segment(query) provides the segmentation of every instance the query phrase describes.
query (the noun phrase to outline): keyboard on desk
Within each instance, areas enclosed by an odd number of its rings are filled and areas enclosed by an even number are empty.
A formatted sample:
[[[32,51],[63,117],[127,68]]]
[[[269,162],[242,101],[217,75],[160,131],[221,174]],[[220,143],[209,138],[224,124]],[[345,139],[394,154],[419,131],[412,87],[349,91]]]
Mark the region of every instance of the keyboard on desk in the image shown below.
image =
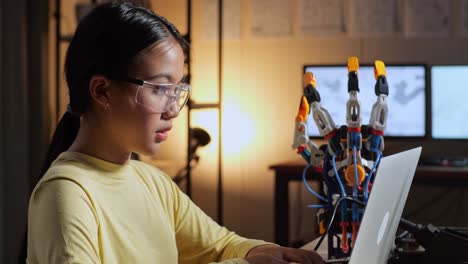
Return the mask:
[[[460,156],[456,157],[434,156],[424,156],[426,157],[421,157],[419,161],[419,165],[428,166],[435,166],[454,167],[464,167],[468,166],[468,157]]]
[[[457,232],[464,234],[466,236],[468,236],[468,227],[445,227],[448,228]]]

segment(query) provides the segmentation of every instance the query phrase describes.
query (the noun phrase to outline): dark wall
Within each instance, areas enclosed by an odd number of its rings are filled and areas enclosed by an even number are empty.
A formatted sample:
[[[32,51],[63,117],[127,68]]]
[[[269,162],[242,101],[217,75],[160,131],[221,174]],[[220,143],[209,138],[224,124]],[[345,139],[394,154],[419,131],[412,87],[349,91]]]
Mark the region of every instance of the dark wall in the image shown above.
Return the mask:
[[[46,114],[47,104],[46,94],[47,88],[48,6],[47,1],[38,1],[16,0],[16,1],[0,1],[0,88],[0,125],[0,226],[0,263],[15,263],[25,234],[27,218],[27,206],[33,179],[39,173],[47,141],[49,119]]]

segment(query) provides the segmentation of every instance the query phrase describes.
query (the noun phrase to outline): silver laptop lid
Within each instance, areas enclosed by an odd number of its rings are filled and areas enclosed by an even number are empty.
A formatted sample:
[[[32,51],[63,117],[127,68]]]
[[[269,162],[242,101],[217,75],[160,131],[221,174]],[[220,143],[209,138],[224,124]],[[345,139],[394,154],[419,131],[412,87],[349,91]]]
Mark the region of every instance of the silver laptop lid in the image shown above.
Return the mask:
[[[413,149],[383,158],[380,163],[363,217],[354,248],[350,260],[349,264],[373,264],[386,263],[393,245],[395,236],[408,194],[416,169],[421,152],[421,147]]]

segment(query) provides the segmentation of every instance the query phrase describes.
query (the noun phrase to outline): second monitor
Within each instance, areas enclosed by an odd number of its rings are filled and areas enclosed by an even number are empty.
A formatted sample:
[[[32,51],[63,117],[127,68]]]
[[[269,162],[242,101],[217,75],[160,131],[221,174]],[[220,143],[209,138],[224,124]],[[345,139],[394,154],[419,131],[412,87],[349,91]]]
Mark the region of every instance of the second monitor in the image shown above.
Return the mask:
[[[387,78],[389,86],[388,105],[389,112],[388,113],[387,126],[385,132],[386,137],[426,137],[426,65],[386,65]],[[346,125],[346,103],[349,98],[347,90],[348,74],[346,66],[318,65],[306,65],[303,72],[312,72],[315,77],[317,86],[316,86],[321,98],[321,104],[328,110],[336,125]],[[368,124],[372,107],[376,101],[377,97],[374,92],[375,81],[373,65],[366,65],[359,68],[358,75],[360,92],[358,97],[361,104],[361,110],[362,124]],[[320,137],[317,127],[311,115],[307,124],[309,137]]]
[[[431,99],[432,113],[432,138],[437,139],[468,139],[468,125],[466,121],[468,112],[468,105],[466,101],[468,93],[467,87],[468,77],[468,65],[434,65],[431,69],[431,89],[432,95]]]

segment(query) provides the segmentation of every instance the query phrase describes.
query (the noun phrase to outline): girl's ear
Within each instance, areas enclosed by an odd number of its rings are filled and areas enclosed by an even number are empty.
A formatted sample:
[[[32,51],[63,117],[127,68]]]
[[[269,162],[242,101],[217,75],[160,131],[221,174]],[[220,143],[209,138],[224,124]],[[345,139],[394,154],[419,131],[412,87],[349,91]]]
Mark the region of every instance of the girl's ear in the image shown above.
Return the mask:
[[[91,99],[91,101],[95,103],[98,107],[107,110],[108,107],[109,109],[110,103],[111,91],[110,87],[111,81],[106,77],[102,75],[98,74],[91,77],[89,84],[89,91]]]

